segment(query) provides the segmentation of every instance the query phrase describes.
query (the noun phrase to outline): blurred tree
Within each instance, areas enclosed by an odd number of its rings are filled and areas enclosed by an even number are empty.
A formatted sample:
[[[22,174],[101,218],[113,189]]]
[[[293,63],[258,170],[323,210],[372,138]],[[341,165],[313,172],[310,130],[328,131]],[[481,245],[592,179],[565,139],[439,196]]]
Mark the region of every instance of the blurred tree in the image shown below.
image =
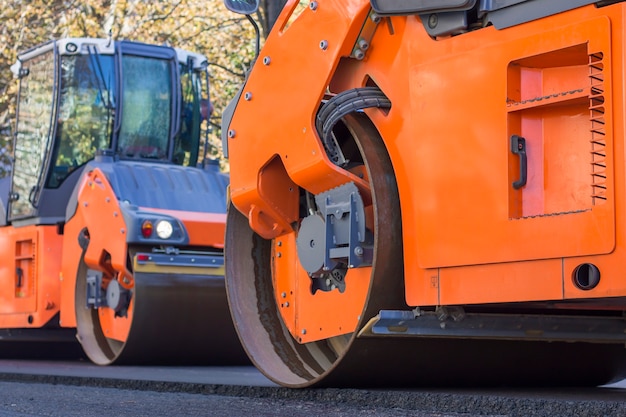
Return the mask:
[[[125,39],[149,43],[166,44],[201,53],[207,56],[210,65],[211,81],[211,97],[215,109],[210,121],[211,135],[210,153],[216,157],[221,157],[220,124],[222,110],[236,92],[253,57],[255,44],[253,29],[244,17],[228,12],[220,0],[155,0],[148,2],[141,0],[3,0],[0,16],[0,70],[0,149],[7,149],[11,142],[11,135],[14,130],[15,102],[17,91],[17,84],[8,68],[15,62],[18,53],[43,42],[68,36],[103,37],[111,36],[115,39]],[[277,15],[282,0],[263,0],[262,7],[271,11],[271,16]],[[0,152],[0,176],[6,167],[7,152]],[[270,16],[263,8],[260,16]]]

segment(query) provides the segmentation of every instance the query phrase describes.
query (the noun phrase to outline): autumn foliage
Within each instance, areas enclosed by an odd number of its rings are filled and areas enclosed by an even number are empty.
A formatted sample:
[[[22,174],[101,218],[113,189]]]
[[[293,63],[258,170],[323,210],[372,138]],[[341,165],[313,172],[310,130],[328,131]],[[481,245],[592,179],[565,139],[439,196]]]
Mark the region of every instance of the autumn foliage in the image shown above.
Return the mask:
[[[2,0],[0,11],[0,107],[0,148],[7,149],[11,142],[11,134],[14,130],[14,120],[17,83],[8,67],[15,62],[18,53],[46,41],[66,37],[106,37],[110,35],[115,39],[124,39],[149,43],[167,44],[207,55],[211,79],[211,95],[215,109],[211,119],[212,154],[221,157],[219,145],[221,111],[237,91],[245,71],[253,58],[255,43],[252,27],[244,17],[233,14],[224,7],[221,0],[96,0]],[[0,150],[0,158],[6,155]]]

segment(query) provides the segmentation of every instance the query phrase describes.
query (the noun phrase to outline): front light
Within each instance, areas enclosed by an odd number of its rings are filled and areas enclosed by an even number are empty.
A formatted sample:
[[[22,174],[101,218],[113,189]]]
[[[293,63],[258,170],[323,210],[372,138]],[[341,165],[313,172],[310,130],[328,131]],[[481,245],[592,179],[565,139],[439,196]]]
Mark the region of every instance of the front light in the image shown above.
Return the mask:
[[[141,233],[144,238],[149,238],[152,236],[153,226],[151,221],[147,220],[145,220],[142,224],[141,229]]]
[[[172,235],[173,231],[173,227],[171,223],[169,221],[165,220],[161,220],[156,223],[156,233],[159,238],[164,239],[169,239]]]

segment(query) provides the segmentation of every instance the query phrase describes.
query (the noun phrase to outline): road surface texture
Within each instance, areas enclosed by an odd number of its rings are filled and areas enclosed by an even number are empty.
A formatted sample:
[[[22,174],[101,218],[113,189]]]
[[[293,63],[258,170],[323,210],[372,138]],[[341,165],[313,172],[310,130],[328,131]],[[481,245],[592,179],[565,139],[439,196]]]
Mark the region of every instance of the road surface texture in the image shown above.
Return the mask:
[[[279,416],[300,417],[379,416],[383,417],[412,416],[421,417],[532,416],[626,416],[626,384],[622,383],[609,387],[586,389],[422,389],[400,390],[314,389],[296,390],[277,387],[252,367],[99,367],[83,362],[24,361],[0,360],[0,417],[56,416],[60,417],[79,416],[83,417],[98,416],[132,417],[141,416],[209,416],[250,417]]]

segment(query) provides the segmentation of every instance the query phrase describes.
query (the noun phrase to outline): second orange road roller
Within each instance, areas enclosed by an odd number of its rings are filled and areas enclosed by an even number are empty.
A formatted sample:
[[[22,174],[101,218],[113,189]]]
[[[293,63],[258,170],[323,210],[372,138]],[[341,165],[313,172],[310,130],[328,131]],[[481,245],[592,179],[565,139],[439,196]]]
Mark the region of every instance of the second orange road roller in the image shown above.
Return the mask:
[[[220,172],[218,163],[204,158],[206,141],[201,126],[210,109],[206,57],[171,47],[108,39],[68,38],[43,44],[20,54],[12,69],[19,80],[19,95],[12,161],[0,183],[2,215],[0,219],[0,353],[6,345],[24,346],[64,340],[68,333],[77,338],[85,354],[96,364],[129,363],[189,363],[236,364],[247,362],[232,325],[225,295],[223,249],[228,177]]]
[[[254,364],[269,378],[287,387],[330,386],[471,385],[599,385],[626,377],[626,51],[626,2],[579,0],[288,0],[223,122],[224,143],[230,162],[231,200],[226,229],[226,285],[239,337]],[[259,1],[224,0],[230,11],[252,15]]]

